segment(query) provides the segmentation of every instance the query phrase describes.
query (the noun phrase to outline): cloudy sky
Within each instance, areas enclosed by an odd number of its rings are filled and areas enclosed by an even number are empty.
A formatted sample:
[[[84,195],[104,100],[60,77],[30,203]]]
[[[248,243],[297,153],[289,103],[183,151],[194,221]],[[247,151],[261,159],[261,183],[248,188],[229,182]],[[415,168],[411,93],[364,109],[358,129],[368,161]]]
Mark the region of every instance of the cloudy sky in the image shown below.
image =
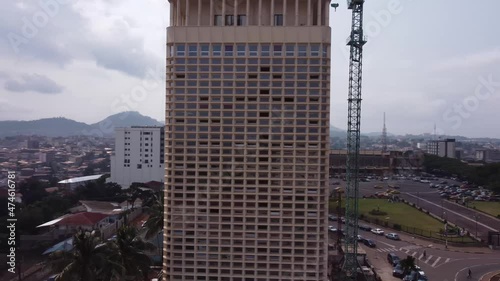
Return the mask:
[[[8,0],[3,2],[0,14],[0,120],[31,120],[40,118],[61,116],[88,123],[97,122],[108,116],[125,110],[135,110],[159,120],[163,120],[164,110],[165,27],[169,24],[168,0],[37,0],[31,1]],[[387,113],[387,126],[390,133],[431,133],[436,123],[438,133],[476,137],[500,137],[500,53],[499,18],[500,0],[482,0],[478,3],[464,0],[371,0],[365,4],[365,31],[369,41],[365,46],[362,115],[362,132],[381,131],[383,111]],[[340,7],[331,15],[332,36],[332,75],[331,112],[332,126],[346,128],[348,63],[349,49],[343,44],[350,31],[350,11],[346,9],[345,1],[340,1]]]

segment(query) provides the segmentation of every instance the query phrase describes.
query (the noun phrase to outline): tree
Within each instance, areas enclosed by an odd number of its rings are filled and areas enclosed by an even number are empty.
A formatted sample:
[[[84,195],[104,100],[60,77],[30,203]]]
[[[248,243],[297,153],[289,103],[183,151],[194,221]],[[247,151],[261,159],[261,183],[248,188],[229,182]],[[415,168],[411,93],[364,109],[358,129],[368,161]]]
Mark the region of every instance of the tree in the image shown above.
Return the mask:
[[[73,236],[73,250],[70,252],[58,251],[51,254],[49,263],[53,271],[58,273],[55,281],[101,281],[105,268],[107,272],[112,271],[111,268],[115,271],[119,271],[123,272],[123,268],[121,268],[117,265],[113,266],[109,266],[113,264],[111,260],[107,258],[109,252],[107,249],[106,244],[100,243],[99,239],[94,232],[80,231]]]
[[[21,234],[35,234],[38,230],[36,227],[46,221],[43,214],[43,208],[36,206],[32,205],[21,209],[20,210],[17,216],[18,223],[17,228]]]
[[[95,174],[94,173],[94,169],[93,167],[89,165],[90,166],[87,166],[83,172],[83,176],[87,176]]]
[[[135,227],[129,226],[124,226],[118,230],[116,238],[108,243],[109,253],[111,253],[108,259],[118,261],[125,270],[121,276],[113,276],[121,279],[118,280],[135,280],[140,277],[144,280],[148,280],[148,275],[151,264],[151,260],[145,252],[156,249],[152,243],[146,242],[139,236],[139,233]]]
[[[401,260],[400,264],[405,273],[409,273],[410,272],[416,268],[415,259],[413,256],[407,256],[407,258]]]
[[[158,233],[162,231],[164,226],[164,198],[160,192],[160,194],[151,196],[151,205],[147,206],[146,208],[149,214],[149,217],[145,224],[146,231],[145,238],[149,240],[156,236],[157,241],[157,245],[161,245],[160,244]],[[159,246],[159,255],[161,258],[161,250]]]
[[[91,182],[86,183],[84,186],[77,187],[75,190],[76,196],[79,200],[86,200],[109,201],[116,201],[121,202],[127,199],[126,193],[122,190],[121,186],[116,183],[111,182],[106,184],[104,180],[98,179],[98,180]]]
[[[147,229],[145,237],[146,239],[150,239],[157,235],[159,232],[163,230],[164,214],[164,200],[163,196],[154,195],[154,200],[151,206],[147,208],[149,215],[150,215],[148,219],[145,224],[145,228]]]
[[[23,202],[25,205],[29,205],[42,200],[44,197],[48,196],[48,194],[45,190],[45,188],[49,187],[47,184],[31,178],[23,182],[21,182],[19,186],[20,192],[23,196]]]

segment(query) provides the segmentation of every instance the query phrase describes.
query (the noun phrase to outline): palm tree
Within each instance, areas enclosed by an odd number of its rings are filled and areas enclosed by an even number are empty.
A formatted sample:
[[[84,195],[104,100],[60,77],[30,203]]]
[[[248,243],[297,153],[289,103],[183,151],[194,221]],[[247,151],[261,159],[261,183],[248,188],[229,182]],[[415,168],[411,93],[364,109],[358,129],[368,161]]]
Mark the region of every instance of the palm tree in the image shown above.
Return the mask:
[[[416,268],[415,259],[413,256],[407,256],[407,258],[401,260],[400,264],[405,273],[409,273],[410,272]]]
[[[98,281],[103,279],[99,278],[103,269],[107,263],[107,250],[104,243],[103,245],[97,236],[94,232],[80,231],[73,236],[73,250],[70,252],[58,251],[51,254],[49,263],[53,270],[58,273],[55,281]],[[116,269],[116,265],[109,268]]]
[[[125,269],[122,273],[122,278],[116,280],[136,280],[140,278],[147,280],[148,275],[151,264],[151,260],[145,252],[150,250],[154,250],[155,247],[152,243],[146,242],[140,237],[137,228],[130,226],[124,226],[118,230],[117,235],[115,239],[107,243],[110,255],[109,255],[108,259],[117,261]],[[119,277],[119,276],[111,274],[110,276]]]
[[[145,237],[146,239],[150,239],[157,235],[161,231],[163,230],[164,216],[164,199],[160,192],[160,196],[156,195],[153,195],[153,201],[150,207],[147,207],[148,211],[150,215],[148,219],[145,224],[145,228],[147,229]]]
[[[145,207],[148,211],[149,217],[145,224],[146,233],[145,234],[145,238],[149,240],[156,236],[156,243],[158,246],[158,255],[161,259],[162,255],[161,253],[162,249],[160,243],[160,238],[158,233],[162,231],[164,226],[164,198],[160,192],[158,195],[154,194],[148,199],[144,202],[147,202],[147,207]]]

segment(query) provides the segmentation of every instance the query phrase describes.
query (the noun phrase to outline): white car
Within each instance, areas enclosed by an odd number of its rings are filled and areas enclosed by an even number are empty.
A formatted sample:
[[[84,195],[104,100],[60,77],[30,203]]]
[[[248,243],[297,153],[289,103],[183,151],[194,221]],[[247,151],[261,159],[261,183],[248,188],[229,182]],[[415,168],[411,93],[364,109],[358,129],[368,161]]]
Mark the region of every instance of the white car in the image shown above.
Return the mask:
[[[371,232],[378,235],[384,235],[384,231],[378,228],[374,229],[372,229]]]

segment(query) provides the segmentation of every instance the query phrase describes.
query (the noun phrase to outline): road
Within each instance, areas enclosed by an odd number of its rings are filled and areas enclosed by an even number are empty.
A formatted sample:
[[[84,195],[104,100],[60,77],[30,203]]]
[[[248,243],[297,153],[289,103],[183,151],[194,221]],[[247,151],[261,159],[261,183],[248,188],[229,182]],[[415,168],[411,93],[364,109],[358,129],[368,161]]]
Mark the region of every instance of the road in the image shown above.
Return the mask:
[[[489,231],[495,231],[496,232],[500,230],[500,220],[486,215],[482,213],[445,200],[441,199],[436,191],[421,192],[415,191],[409,191],[402,194],[402,197],[409,201],[417,204],[421,207],[467,230],[473,235],[478,237],[487,242]],[[476,228],[477,230],[477,236],[476,233]]]
[[[496,270],[500,270],[500,252],[484,249],[484,253],[474,253],[454,252],[458,249],[445,249],[442,247],[438,247],[430,242],[413,237],[403,233],[398,233],[402,240],[398,241],[390,240],[383,236],[376,235],[370,232],[360,230],[359,233],[362,237],[373,240],[377,244],[376,248],[371,248],[361,245],[361,246],[367,253],[367,258],[374,266],[377,272],[385,272],[383,281],[400,280],[400,279],[390,276],[386,273],[392,274],[392,267],[387,261],[387,253],[394,253],[402,259],[409,255],[415,257],[417,265],[424,271],[430,281],[436,280],[443,281],[477,280],[485,274]],[[470,267],[473,273],[473,279],[467,279],[467,272]],[[385,233],[395,231],[385,229]]]
[[[443,281],[479,280],[483,275],[496,270],[500,270],[500,251],[493,251],[486,248],[477,250],[487,253],[463,253],[467,251],[475,252],[468,248],[453,248],[445,249],[443,246],[402,233],[387,229],[383,229],[387,232],[397,232],[403,241],[394,241],[359,229],[359,234],[366,238],[373,239],[378,246],[374,249],[361,246],[367,253],[367,257],[376,270],[383,273],[384,281],[401,280],[392,276],[392,267],[387,261],[387,254],[391,252],[396,254],[402,258],[411,255],[417,258],[417,263],[427,275],[430,281],[436,280]],[[474,235],[476,231],[476,215],[477,219],[477,234],[482,239],[487,239],[488,231],[500,230],[500,220],[491,217],[478,212],[441,199],[437,190],[430,188],[428,184],[405,180],[398,180],[394,181],[386,181],[360,182],[360,196],[369,196],[383,189],[374,189],[374,185],[381,184],[396,184],[400,186],[401,197],[422,207],[439,216],[467,230]],[[338,186],[345,186],[345,182],[334,184],[339,179],[330,179],[330,186],[331,190]],[[466,279],[469,267],[472,272],[472,279]],[[449,184],[455,183],[448,180]],[[336,227],[336,223],[330,223]]]
[[[386,186],[389,184],[396,184],[400,187],[401,197],[408,201],[416,204],[434,214],[441,217],[454,224],[468,231],[475,237],[477,228],[477,237],[487,242],[489,231],[500,231],[500,220],[482,213],[442,199],[439,195],[438,190],[430,188],[428,183],[422,183],[409,180],[395,180],[393,181],[384,181],[360,182],[360,196],[369,196],[379,191],[383,191],[386,189],[373,189],[374,185],[380,184]],[[330,182],[331,189],[337,186],[345,186],[345,182],[342,182],[338,185],[331,184],[339,180],[332,178]],[[448,180],[449,184],[460,184]]]

